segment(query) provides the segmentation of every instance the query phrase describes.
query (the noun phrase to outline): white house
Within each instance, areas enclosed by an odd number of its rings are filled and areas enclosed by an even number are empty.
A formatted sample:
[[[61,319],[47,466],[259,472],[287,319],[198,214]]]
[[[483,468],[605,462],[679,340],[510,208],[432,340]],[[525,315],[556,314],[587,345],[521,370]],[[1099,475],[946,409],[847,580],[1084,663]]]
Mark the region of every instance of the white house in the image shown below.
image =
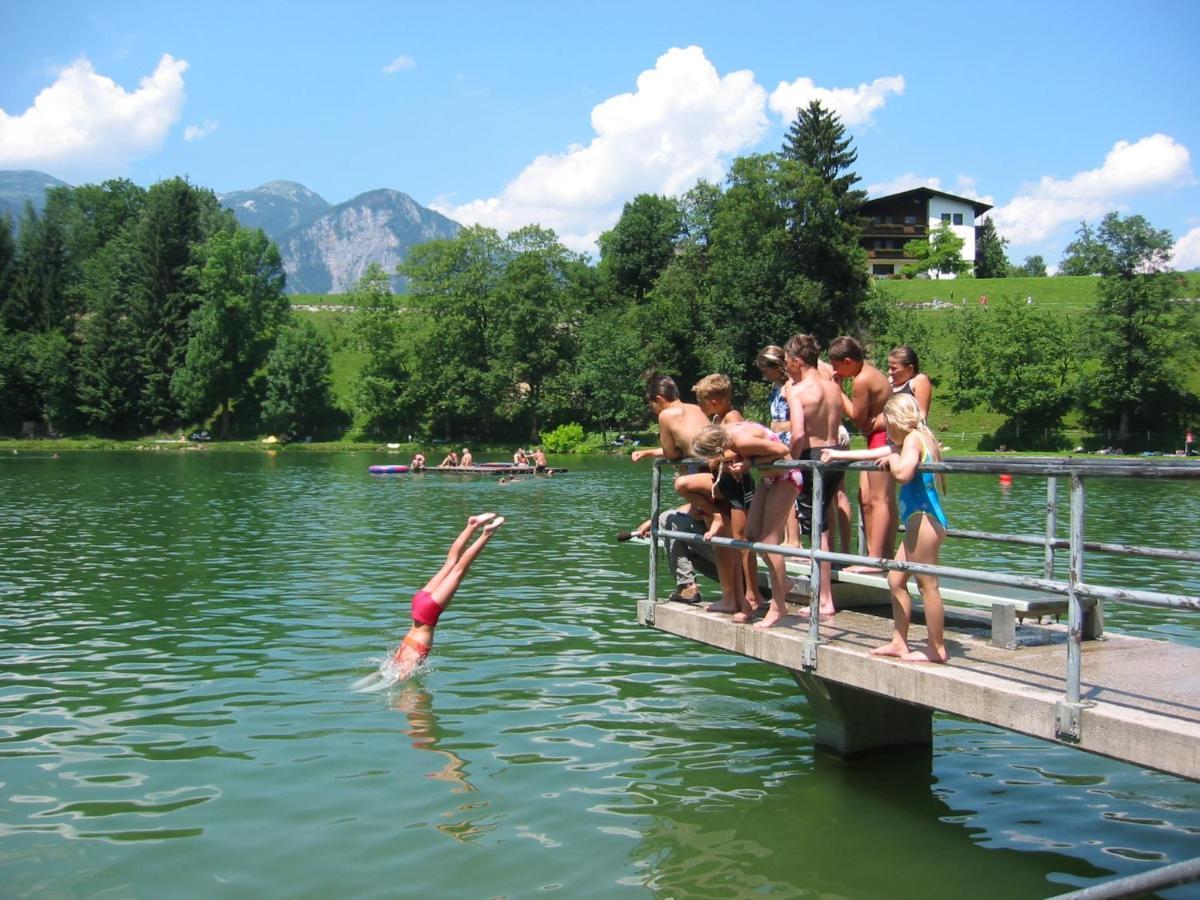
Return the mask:
[[[964,242],[963,258],[973,264],[975,259],[977,219],[993,207],[988,204],[925,187],[921,187],[869,200],[862,205],[861,214],[869,220],[864,226],[860,240],[869,257],[870,273],[876,277],[885,278],[900,274],[901,268],[915,261],[904,254],[903,247],[908,241],[927,238],[930,232],[945,221]],[[954,278],[933,271],[929,277]]]

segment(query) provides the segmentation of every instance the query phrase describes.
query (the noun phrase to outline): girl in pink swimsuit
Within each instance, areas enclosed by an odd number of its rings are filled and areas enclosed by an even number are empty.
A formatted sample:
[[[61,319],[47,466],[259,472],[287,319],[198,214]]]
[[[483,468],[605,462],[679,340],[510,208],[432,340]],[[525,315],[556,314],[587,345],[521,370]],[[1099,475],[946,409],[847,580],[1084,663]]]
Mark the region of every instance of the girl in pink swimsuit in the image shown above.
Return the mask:
[[[474,560],[505,520],[494,513],[483,513],[469,518],[466,526],[453,543],[441,568],[412,599],[412,626],[390,658],[381,665],[379,671],[357,683],[355,687],[360,690],[379,690],[410,677],[431,651],[435,627],[440,617],[447,607]],[[481,528],[481,533],[471,541],[472,535]]]

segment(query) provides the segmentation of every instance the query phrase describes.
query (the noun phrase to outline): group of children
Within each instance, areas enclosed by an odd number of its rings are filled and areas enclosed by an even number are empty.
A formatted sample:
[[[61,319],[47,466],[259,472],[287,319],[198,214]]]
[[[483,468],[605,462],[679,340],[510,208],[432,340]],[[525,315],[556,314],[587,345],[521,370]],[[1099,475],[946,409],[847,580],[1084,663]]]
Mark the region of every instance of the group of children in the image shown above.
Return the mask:
[[[889,354],[887,376],[866,361],[862,346],[852,337],[839,337],[830,344],[828,364],[819,359],[820,346],[812,335],[795,335],[782,347],[768,346],[756,358],[764,378],[771,382],[769,425],[748,420],[732,407],[732,383],[726,375],[710,375],[695,385],[696,404],[684,403],[673,378],[656,374],[647,381],[646,398],[660,428],[660,447],[633,451],[633,462],[649,457],[707,459],[708,470],[680,473],[674,484],[686,505],[663,513],[662,524],[671,530],[687,531],[686,520],[700,525],[706,538],[720,536],[769,544],[798,543],[797,532],[812,535],[813,480],[800,467],[768,469],[755,483],[751,466],[787,459],[822,461],[875,460],[879,471],[860,473],[860,501],[870,557],[890,558],[899,517],[907,529],[896,560],[936,564],[947,526],[934,477],[917,467],[941,458],[940,444],[925,425],[933,388],[910,347],[898,347]],[[378,690],[408,678],[430,653],[436,626],[474,560],[505,521],[494,513],[471,515],[440,569],[412,599],[412,625],[399,646],[376,672],[357,683],[360,690]],[[789,614],[785,601],[790,589],[782,553],[765,553],[772,595],[768,606],[759,589],[755,554],[716,546],[715,554],[722,599],[708,608],[747,623],[764,613],[754,627],[771,628]],[[912,650],[907,641],[912,605],[907,573],[889,569],[894,619],[892,640],[871,653],[911,661],[943,663],[948,659],[943,638],[943,612],[936,576],[918,575],[929,638],[925,650]],[[822,549],[829,550],[830,525],[835,521],[844,540],[848,536],[849,504],[842,505],[844,471],[825,471]],[[822,563],[818,615],[824,619],[834,614],[829,563]],[[868,440],[867,450],[850,451],[842,417],[848,417]],[[678,587],[671,599],[699,601],[695,583]],[[467,465],[471,454],[465,447],[461,458],[450,452],[440,465]],[[545,470],[545,456],[538,447],[531,457],[536,468]],[[898,517],[893,496],[893,481],[901,483]],[[677,541],[671,556],[685,560]],[[648,521],[637,530],[644,535],[651,528]],[[841,388],[849,380],[849,395]]]
[[[861,472],[859,495],[869,557],[890,559],[900,518],[907,530],[896,560],[936,564],[947,525],[933,476],[917,467],[941,458],[940,445],[926,425],[933,388],[910,347],[897,347],[889,356],[886,376],[867,361],[861,344],[852,337],[839,337],[830,344],[827,363],[819,359],[820,346],[812,335],[795,335],[783,347],[767,346],[757,357],[758,368],[773,386],[769,398],[769,425],[747,420],[732,405],[732,382],[724,375],[710,375],[695,385],[696,404],[684,403],[676,383],[664,375],[649,378],[645,398],[658,420],[661,447],[632,453],[634,462],[647,457],[707,459],[709,470],[681,472],[674,485],[686,505],[663,515],[688,515],[703,522],[705,538],[719,536],[777,545],[799,543],[798,534],[811,535],[814,479],[799,467],[766,469],[756,485],[750,467],[782,460],[875,461],[877,470]],[[763,553],[771,584],[771,602],[767,606],[759,591],[754,553],[714,547],[722,598],[707,608],[748,623],[763,613],[755,628],[770,628],[788,614],[785,599],[790,589],[782,553]],[[946,662],[942,607],[936,576],[917,575],[924,603],[929,645],[923,650],[910,649],[907,638],[912,605],[907,573],[888,570],[894,617],[893,638],[872,653],[911,661]],[[848,541],[849,505],[843,486],[843,470],[824,470],[822,550],[830,550],[830,526],[836,523],[844,548]],[[822,563],[818,615],[823,619],[834,615],[830,563]],[[850,451],[842,417],[848,418],[867,439],[867,450]],[[683,585],[671,597],[698,601],[698,590]],[[893,487],[901,483],[898,512]],[[648,521],[638,531],[649,532]]]

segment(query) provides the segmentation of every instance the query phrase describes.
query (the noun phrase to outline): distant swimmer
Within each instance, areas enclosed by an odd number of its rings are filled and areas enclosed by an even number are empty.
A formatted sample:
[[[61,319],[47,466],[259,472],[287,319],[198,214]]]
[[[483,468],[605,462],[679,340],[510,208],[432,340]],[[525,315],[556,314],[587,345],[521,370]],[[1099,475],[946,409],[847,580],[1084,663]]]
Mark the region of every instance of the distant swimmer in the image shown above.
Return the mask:
[[[503,524],[505,519],[493,513],[483,513],[469,518],[466,526],[453,543],[442,567],[412,599],[412,626],[390,658],[383,662],[378,671],[355,683],[355,689],[362,691],[381,690],[410,677],[427,657],[431,649],[435,628],[442,613],[446,610],[472,563],[493,535]],[[482,532],[472,541],[472,537],[479,528]]]

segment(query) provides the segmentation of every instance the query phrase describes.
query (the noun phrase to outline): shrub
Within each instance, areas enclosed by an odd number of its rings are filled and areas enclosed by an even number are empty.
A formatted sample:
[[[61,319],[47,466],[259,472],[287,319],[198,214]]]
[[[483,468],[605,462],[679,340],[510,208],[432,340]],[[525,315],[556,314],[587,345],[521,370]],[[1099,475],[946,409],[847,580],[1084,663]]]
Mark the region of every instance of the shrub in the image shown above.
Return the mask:
[[[577,423],[562,424],[550,432],[541,432],[542,442],[548,452],[557,453],[575,453],[584,442],[585,436],[583,427]]]

